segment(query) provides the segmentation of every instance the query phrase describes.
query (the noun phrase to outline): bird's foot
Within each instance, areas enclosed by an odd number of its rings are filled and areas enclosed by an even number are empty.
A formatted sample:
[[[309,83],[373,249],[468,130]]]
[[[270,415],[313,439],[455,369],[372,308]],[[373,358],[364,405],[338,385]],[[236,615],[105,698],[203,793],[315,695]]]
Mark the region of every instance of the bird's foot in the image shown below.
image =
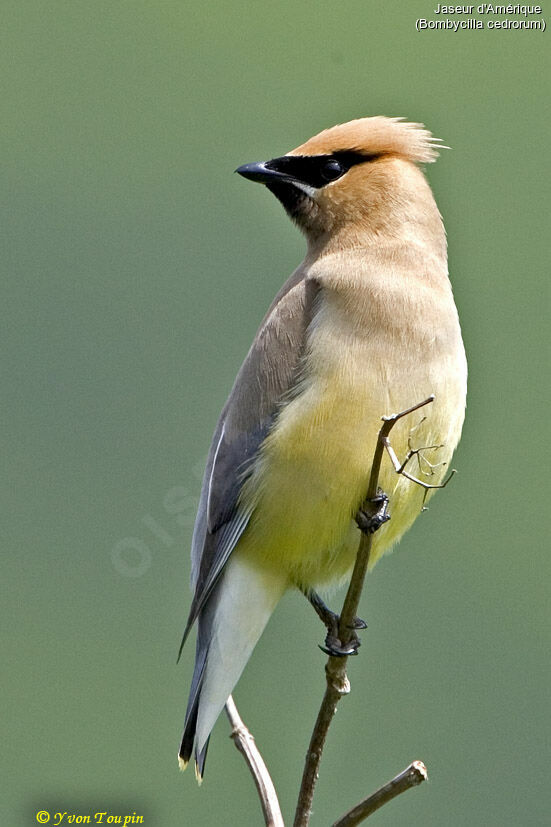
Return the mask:
[[[354,656],[358,654],[358,649],[361,643],[357,634],[353,632],[346,644],[343,644],[337,634],[333,634],[329,631],[325,639],[325,646],[319,645],[320,650],[330,656],[341,657]]]
[[[341,657],[356,655],[361,642],[355,631],[367,628],[365,621],[358,617],[354,618],[350,626],[352,633],[349,640],[345,644],[340,640],[339,635],[340,616],[329,608],[315,591],[311,590],[306,595],[327,629],[327,635],[325,641],[325,646],[319,646],[320,649],[329,655]]]
[[[360,508],[355,519],[358,526],[362,532],[369,535],[374,533],[385,523],[391,518],[388,512],[388,508],[389,498],[380,488],[376,496],[364,502],[364,506],[367,503],[374,508]]]

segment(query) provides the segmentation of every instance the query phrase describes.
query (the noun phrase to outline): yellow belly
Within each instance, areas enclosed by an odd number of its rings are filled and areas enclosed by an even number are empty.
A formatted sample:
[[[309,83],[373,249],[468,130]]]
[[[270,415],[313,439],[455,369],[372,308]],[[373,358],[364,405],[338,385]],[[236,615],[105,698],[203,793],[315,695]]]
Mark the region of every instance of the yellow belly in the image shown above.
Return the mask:
[[[239,543],[239,553],[286,572],[290,583],[300,586],[324,587],[342,580],[353,566],[360,536],[353,519],[366,493],[381,416],[406,408],[429,395],[434,389],[404,376],[399,393],[391,398],[385,388],[380,392],[366,381],[345,381],[335,374],[328,382],[313,381],[281,411],[275,427],[265,442],[252,474],[243,487],[241,500],[244,505],[255,504],[249,526]],[[421,511],[425,492],[417,485],[396,474],[389,459],[384,457],[379,486],[389,495],[391,520],[375,537],[370,565],[396,542]],[[396,425],[392,433],[392,445],[401,459],[410,445],[415,448],[438,444],[450,437],[447,406],[438,400],[425,412],[417,413]],[[429,465],[448,461],[457,441],[455,437],[444,449],[424,451],[425,461],[411,463],[411,472],[428,482],[439,482],[445,470],[445,465],[432,470]]]

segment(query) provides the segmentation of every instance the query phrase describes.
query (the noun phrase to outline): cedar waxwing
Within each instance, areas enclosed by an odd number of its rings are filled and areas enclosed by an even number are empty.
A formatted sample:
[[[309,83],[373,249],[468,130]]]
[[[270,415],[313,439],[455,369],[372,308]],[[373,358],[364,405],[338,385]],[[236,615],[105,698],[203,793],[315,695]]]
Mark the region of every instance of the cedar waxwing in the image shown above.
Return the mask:
[[[433,194],[418,164],[436,160],[436,141],[422,125],[381,117],[359,119],[325,130],[286,155],[263,163],[246,164],[237,170],[243,177],[265,184],[307,237],[307,256],[278,293],[261,324],[220,417],[208,457],[192,544],[192,581],[194,596],[184,638],[198,619],[196,658],[179,757],[180,766],[185,769],[195,746],[196,776],[202,777],[210,733],[280,598],[289,587],[303,590],[323,619],[328,611],[316,592],[344,582],[352,570],[360,537],[355,518],[366,494],[381,416],[406,409],[433,394],[436,400],[412,423],[410,416],[399,421],[392,432],[392,447],[402,459],[409,449],[424,448],[414,458],[416,475],[430,484],[439,483],[460,437],[465,412],[467,368],[458,318],[447,270],[446,234]],[[391,520],[374,538],[369,566],[393,546],[420,513],[427,491],[396,473],[387,456],[382,465],[378,484],[389,495]],[[329,635],[326,643],[333,654],[353,654],[358,641],[344,649]]]

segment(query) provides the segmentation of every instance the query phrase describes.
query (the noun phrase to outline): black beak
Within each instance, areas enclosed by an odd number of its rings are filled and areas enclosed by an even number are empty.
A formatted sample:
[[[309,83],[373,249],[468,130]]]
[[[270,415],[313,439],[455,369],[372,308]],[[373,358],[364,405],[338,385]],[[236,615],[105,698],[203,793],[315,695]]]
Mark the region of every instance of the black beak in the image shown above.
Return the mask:
[[[272,162],[259,162],[257,163],[251,163],[243,165],[237,168],[235,172],[250,180],[265,184],[269,184],[279,182],[285,182],[292,183],[296,181],[294,177],[269,166]]]

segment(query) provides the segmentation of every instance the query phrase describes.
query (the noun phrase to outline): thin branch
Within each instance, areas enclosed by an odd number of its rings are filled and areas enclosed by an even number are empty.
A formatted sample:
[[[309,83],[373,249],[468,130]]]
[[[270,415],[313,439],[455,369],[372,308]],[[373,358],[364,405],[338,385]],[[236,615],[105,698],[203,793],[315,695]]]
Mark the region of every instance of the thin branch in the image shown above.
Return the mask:
[[[253,777],[261,803],[266,827],[284,827],[281,811],[274,785],[261,755],[256,745],[254,738],[240,716],[232,696],[230,695],[225,706],[226,712],[232,727],[231,737],[238,751],[242,754]]]
[[[402,793],[428,779],[427,769],[421,761],[415,761],[393,779],[367,798],[362,801],[334,823],[331,827],[354,827],[371,815],[378,809]]]
[[[395,452],[390,443],[388,437],[383,437],[383,443],[385,448],[397,473],[427,490],[432,489],[438,489],[445,488],[455,474],[457,469],[452,469],[449,475],[445,481],[439,484],[430,484],[423,481],[405,471],[407,465],[414,455],[419,454],[419,449],[409,451],[404,461],[400,463]],[[443,447],[441,446],[428,446],[434,448]]]
[[[341,697],[350,691],[350,685],[346,674],[347,656],[342,657],[330,656],[325,667],[326,677],[326,688],[308,748],[294,821],[294,827],[308,827],[310,820],[315,787],[319,774],[319,767],[329,727],[336,711],[337,705]],[[373,534],[362,533],[353,572],[340,616],[339,637],[344,649],[352,638],[353,632],[353,620],[356,616],[366,573],[373,541]],[[372,465],[366,498],[360,509],[368,514],[375,513],[374,501],[378,492],[378,481],[382,458],[390,432],[398,420],[431,403],[435,399],[432,394],[429,398],[397,414],[382,417],[383,424],[379,432]]]

